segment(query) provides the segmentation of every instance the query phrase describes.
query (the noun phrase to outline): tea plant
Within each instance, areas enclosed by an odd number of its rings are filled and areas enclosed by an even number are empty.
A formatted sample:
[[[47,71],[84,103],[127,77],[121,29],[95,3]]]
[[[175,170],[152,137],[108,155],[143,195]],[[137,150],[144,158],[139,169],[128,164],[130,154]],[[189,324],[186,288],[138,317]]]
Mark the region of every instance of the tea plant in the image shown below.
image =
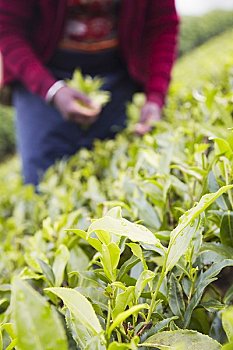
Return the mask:
[[[128,128],[114,139],[96,143],[93,151],[82,150],[67,162],[60,162],[50,169],[38,189],[38,195],[31,186],[22,186],[18,171],[17,160],[1,167],[0,178],[1,193],[0,200],[0,349],[79,349],[114,350],[155,348],[160,349],[184,349],[189,344],[197,349],[232,349],[232,283],[229,273],[223,283],[220,276],[232,266],[233,184],[232,83],[231,66],[221,67],[214,81],[206,72],[201,77],[202,84],[199,89],[188,90],[183,80],[183,89],[175,79],[166,111],[166,118],[157,124],[153,131],[141,138],[135,138],[132,126],[138,118],[144,99],[143,95],[136,95],[132,104],[128,106]],[[230,61],[231,57],[226,55],[225,47],[223,62]],[[182,83],[182,73],[188,66],[182,66],[180,79]]]
[[[80,349],[137,349],[137,347],[155,347],[160,348],[172,341],[173,345],[194,342],[199,350],[204,344],[211,349],[220,349],[220,344],[213,340],[196,332],[178,330],[189,326],[195,308],[199,306],[202,310],[225,306],[210,296],[202,298],[210,284],[224,267],[233,265],[233,260],[225,255],[220,255],[218,260],[209,267],[200,260],[203,225],[202,217],[206,209],[225,192],[229,191],[233,186],[225,186],[215,193],[205,195],[198,204],[180,218],[178,226],[171,232],[168,246],[164,245],[153,233],[141,225],[134,224],[123,218],[119,207],[112,208],[103,218],[93,221],[87,231],[79,229],[69,229],[67,233],[73,233],[79,237],[75,244],[81,251],[80,244],[84,239],[94,250],[90,260],[86,257],[86,269],[70,270],[69,261],[71,257],[69,250],[61,244],[54,257],[52,265],[36,257],[29,270],[21,272],[21,278],[30,279],[31,283],[39,289],[47,285],[44,291],[66,320],[67,327]],[[54,348],[67,349],[67,343],[62,324],[53,308],[28,285],[17,278],[13,281],[12,292],[12,311],[11,315],[13,334],[11,343],[21,349],[29,349],[29,347],[48,349]],[[224,317],[224,325],[227,330],[227,323],[227,312]],[[170,329],[169,333],[164,332],[164,329]],[[44,327],[37,328],[43,322]],[[31,337],[27,336],[29,329]],[[61,307],[60,298],[63,302]]]

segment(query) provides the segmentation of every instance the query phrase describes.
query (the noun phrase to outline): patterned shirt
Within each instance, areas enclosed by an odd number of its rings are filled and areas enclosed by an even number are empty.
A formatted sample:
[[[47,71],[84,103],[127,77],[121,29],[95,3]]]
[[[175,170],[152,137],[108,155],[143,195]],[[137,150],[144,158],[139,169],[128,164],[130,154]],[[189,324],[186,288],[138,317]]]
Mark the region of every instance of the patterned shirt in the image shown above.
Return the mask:
[[[118,1],[114,0],[68,0],[68,9],[63,38],[60,44],[60,47],[74,51],[95,52],[112,48],[117,47],[118,43],[117,34],[117,5]]]

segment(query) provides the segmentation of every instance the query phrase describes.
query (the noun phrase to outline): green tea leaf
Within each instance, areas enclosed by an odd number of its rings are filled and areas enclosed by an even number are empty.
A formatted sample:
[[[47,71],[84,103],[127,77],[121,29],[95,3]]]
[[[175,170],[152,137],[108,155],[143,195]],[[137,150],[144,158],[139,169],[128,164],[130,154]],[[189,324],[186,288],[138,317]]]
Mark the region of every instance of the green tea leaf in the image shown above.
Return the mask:
[[[104,217],[93,222],[90,226],[88,230],[89,234],[95,231],[104,231],[108,232],[117,236],[123,236],[128,237],[131,241],[136,242],[142,242],[150,244],[160,244],[159,240],[153,235],[153,233],[146,228],[144,226],[132,223],[127,220],[123,218],[119,219],[113,218],[107,214]]]
[[[78,229],[67,229],[66,231],[70,232],[74,232],[74,233],[88,242],[92,247],[98,251],[101,251],[102,247],[101,243],[98,239],[94,238],[88,236],[88,233],[82,230]]]
[[[208,175],[208,184],[209,190],[210,192],[214,192],[218,191],[220,187],[213,172],[214,171],[210,171]],[[216,199],[216,202],[221,209],[224,210],[228,210],[228,207],[225,201],[223,196],[220,196],[220,197]]]
[[[232,350],[233,348],[233,342],[226,344],[222,346],[221,350]]]
[[[200,305],[205,308],[208,312],[214,312],[225,309],[225,304],[223,304],[219,301],[214,299],[213,300],[205,301],[207,302],[202,302]]]
[[[112,314],[114,319],[121,313],[125,310],[128,305],[129,307],[134,298],[134,293],[135,287],[133,286],[129,286],[131,287],[126,288],[126,290],[121,293],[118,294],[115,300],[115,307],[113,310]]]
[[[110,244],[111,242],[111,236],[108,232],[99,230],[100,231],[96,231],[96,235],[97,237],[100,241],[102,243],[106,245]]]
[[[17,349],[22,350],[29,350],[33,349],[38,350],[49,350],[53,349],[62,350],[67,350],[68,348],[66,337],[61,321],[56,311],[49,304],[45,299],[41,297],[39,293],[32,289],[28,284],[17,278],[13,280],[12,295],[12,315],[15,332],[17,339]]]
[[[140,259],[142,263],[145,270],[149,269],[148,268],[144,257],[143,254],[142,248],[138,244],[134,243],[129,243],[127,244],[131,249],[133,254]]]
[[[180,284],[173,273],[172,272],[169,282],[169,286],[168,299],[169,305],[174,315],[178,316],[182,318],[185,308],[185,304],[184,302],[182,288]]]
[[[106,275],[112,282],[116,280],[117,268],[120,258],[120,249],[115,243],[111,243],[107,245],[103,244],[102,246],[101,257],[101,261]]]
[[[168,253],[166,261],[166,273],[172,269],[181,257],[186,251],[193,236],[198,229],[200,224],[200,214],[204,212],[212,203],[224,193],[229,190],[233,188],[233,184],[228,186],[224,186],[214,193],[207,194],[202,197],[198,204],[188,211],[180,218],[178,226],[171,232],[171,236],[168,248]]]
[[[109,338],[113,330],[117,327],[130,316],[134,314],[137,314],[140,310],[145,309],[149,309],[149,308],[148,304],[138,304],[140,305],[136,305],[121,313],[117,315],[117,316],[113,321],[113,322],[109,328],[108,333]]]
[[[4,299],[0,299],[0,313],[1,315],[4,311],[5,312],[9,305],[9,300],[6,298],[2,298]]]
[[[108,348],[108,350],[127,350],[131,348],[130,345],[126,344],[119,343],[115,342],[114,342],[110,344]]]
[[[17,341],[13,327],[13,324],[11,323],[5,323],[1,325],[0,326],[0,350],[4,350],[3,347],[3,339],[2,335],[3,331],[7,332],[11,340],[10,344],[9,344],[5,350],[10,350],[14,348],[16,346],[17,342]]]
[[[144,343],[139,345],[150,348],[154,348],[163,350],[168,349],[174,350],[175,349],[186,349],[188,348],[194,350],[202,350],[206,349],[211,350],[220,350],[221,346],[218,342],[207,336],[197,332],[189,330],[179,330],[175,331],[165,331],[158,333],[147,339]]]
[[[69,260],[70,255],[68,250],[66,246],[61,244],[55,254],[55,259],[53,265],[53,271],[55,278],[55,286],[58,287],[62,284],[64,276],[64,272],[67,264]]]
[[[216,155],[224,155],[228,158],[230,158],[232,156],[233,152],[228,142],[225,140],[221,138],[215,137],[212,138],[212,140],[214,140],[215,149]]]
[[[17,344],[17,339],[13,339],[15,340],[12,340],[5,350],[11,350],[16,348]]]
[[[195,284],[195,292],[192,297],[189,303],[185,312],[184,319],[184,327],[187,327],[189,323],[191,318],[192,312],[196,306],[197,306],[200,301],[204,291],[207,286],[211,283],[216,280],[216,276],[219,274],[222,269],[228,266],[233,266],[233,259],[226,259],[224,260],[214,264],[207,270],[203,273],[201,273]]]
[[[222,312],[222,324],[225,331],[227,335],[229,342],[233,342],[233,307],[231,306]]]
[[[232,301],[233,299],[233,285],[231,285],[227,290],[224,296],[223,301],[224,303],[229,305]]]
[[[166,263],[166,273],[172,269],[183,255],[184,255],[188,248],[192,239],[196,233],[197,233],[200,228],[201,220],[200,216],[199,218],[194,219],[194,221],[178,230],[177,229],[180,225],[180,223],[177,227],[177,228],[172,231],[170,241],[169,243],[167,256]]]
[[[3,343],[2,334],[1,327],[0,329],[0,350],[3,350]]]
[[[208,243],[203,243],[200,249],[199,256],[201,263],[205,265],[209,265],[213,263],[227,259],[231,259],[233,255],[233,248],[227,246],[219,243],[215,243],[207,242]]]
[[[233,247],[233,212],[228,211],[223,215],[220,228],[220,236],[221,242],[227,246]]]
[[[155,209],[149,202],[146,198],[145,195],[142,194],[133,199],[132,202],[133,206],[136,206],[138,213],[139,219],[142,220],[142,223],[145,224],[152,229],[154,229],[158,230],[161,226],[161,221],[157,212]],[[147,243],[149,242],[144,242]]]
[[[90,302],[80,293],[76,290],[71,289],[67,288],[55,287],[53,288],[47,288],[45,289],[53,293],[60,298],[61,298],[64,303],[71,313],[73,318],[78,322],[79,322],[95,335],[96,335],[102,332],[102,328],[93,308]]]
[[[155,273],[149,270],[144,270],[141,274],[136,283],[135,288],[135,296],[137,301],[141,295],[141,294],[144,290],[147,284],[155,278]]]
[[[52,268],[46,263],[42,260],[38,258],[37,260],[45,277],[47,281],[50,286],[54,286],[55,282],[55,278]]]
[[[140,262],[140,259],[133,255],[120,267],[119,272],[117,278],[120,281],[122,281],[126,274],[136,265]]]
[[[175,320],[179,318],[178,316],[174,316],[172,317],[163,319],[163,320],[158,322],[155,326],[153,326],[148,330],[150,331],[145,332],[141,337],[141,341],[146,342],[146,338],[147,339],[151,336],[159,332],[168,327],[169,327],[170,323]]]
[[[27,267],[25,267],[18,276],[22,279],[36,279],[34,280],[47,279],[44,276],[44,275],[34,272],[34,271]]]
[[[98,335],[99,336],[93,336],[93,333],[86,328],[83,324],[73,317],[69,311],[67,311],[66,318],[67,326],[71,332],[73,338],[78,345],[78,349],[83,350],[106,350],[106,345],[100,343],[104,341],[103,340],[102,337]],[[95,342],[93,345],[93,341]]]
[[[104,292],[105,292],[105,284],[99,280],[97,275],[93,272],[89,271],[82,272],[78,273],[78,282],[79,283],[75,284],[79,286],[75,289],[78,291],[89,300],[91,300],[93,305],[94,304],[100,306],[102,310],[106,310],[106,312],[108,308],[107,301],[108,301],[107,297]]]
[[[91,99],[93,103],[98,105],[99,106],[104,106],[110,99],[110,92],[106,91],[100,90],[104,82],[101,78],[97,77],[93,78],[89,75],[88,75],[84,77],[79,69],[75,69],[72,79],[72,80],[67,81],[67,84],[71,87],[79,91],[84,93],[91,98]]]
[[[69,273],[75,271],[75,272],[79,272],[87,270],[88,265],[90,261],[90,260],[84,250],[82,249],[77,245],[74,246],[74,247],[69,250],[70,257],[67,265],[67,272]]]
[[[110,344],[107,350],[138,350],[138,346],[139,338],[136,336],[131,339],[130,343],[119,343],[115,341]]]
[[[91,300],[94,307],[96,306],[101,308],[102,311],[107,311],[108,309],[107,302],[108,300],[104,293],[104,289],[99,289],[101,288],[92,289],[94,288],[90,286],[89,288],[88,286],[84,288],[82,287],[77,287],[76,290],[78,291],[84,296],[90,300]]]

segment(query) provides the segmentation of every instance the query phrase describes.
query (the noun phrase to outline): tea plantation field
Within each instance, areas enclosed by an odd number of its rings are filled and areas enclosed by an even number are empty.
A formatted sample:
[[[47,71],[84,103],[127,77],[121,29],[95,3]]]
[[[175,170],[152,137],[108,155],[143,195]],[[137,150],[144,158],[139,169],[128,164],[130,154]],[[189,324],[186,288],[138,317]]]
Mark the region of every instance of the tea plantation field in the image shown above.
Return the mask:
[[[228,350],[233,349],[233,282],[232,278],[233,254],[233,52],[233,33],[232,29],[179,60],[174,70],[174,77],[163,120],[157,123],[153,131],[141,138],[135,136],[133,126],[138,117],[145,96],[135,95],[134,100],[128,107],[128,128],[114,139],[96,143],[92,151],[83,149],[67,162],[59,162],[49,170],[36,194],[32,186],[22,186],[17,158],[4,163],[0,169],[0,349],[34,350],[112,350],[161,349]]]

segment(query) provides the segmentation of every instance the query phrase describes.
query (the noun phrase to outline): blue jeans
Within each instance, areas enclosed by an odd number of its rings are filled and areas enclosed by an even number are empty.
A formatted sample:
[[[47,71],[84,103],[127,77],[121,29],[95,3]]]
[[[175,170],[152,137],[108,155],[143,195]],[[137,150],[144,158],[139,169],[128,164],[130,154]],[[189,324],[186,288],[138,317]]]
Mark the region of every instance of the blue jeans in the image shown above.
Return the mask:
[[[118,72],[106,75],[105,78],[106,83],[104,88],[111,91],[111,102],[104,107],[97,121],[86,130],[85,130],[76,123],[64,120],[60,113],[53,107],[44,102],[41,98],[28,92],[22,85],[17,85],[14,90],[13,99],[14,105],[16,109],[16,125],[18,149],[22,159],[23,174],[25,183],[29,183],[37,185],[46,169],[52,165],[56,160],[73,155],[76,151],[83,147],[91,148],[95,139],[100,139],[113,138],[118,131],[125,127],[126,118],[125,109],[126,102],[131,100],[132,96],[138,89],[137,84],[131,80],[125,71],[121,70]]]

